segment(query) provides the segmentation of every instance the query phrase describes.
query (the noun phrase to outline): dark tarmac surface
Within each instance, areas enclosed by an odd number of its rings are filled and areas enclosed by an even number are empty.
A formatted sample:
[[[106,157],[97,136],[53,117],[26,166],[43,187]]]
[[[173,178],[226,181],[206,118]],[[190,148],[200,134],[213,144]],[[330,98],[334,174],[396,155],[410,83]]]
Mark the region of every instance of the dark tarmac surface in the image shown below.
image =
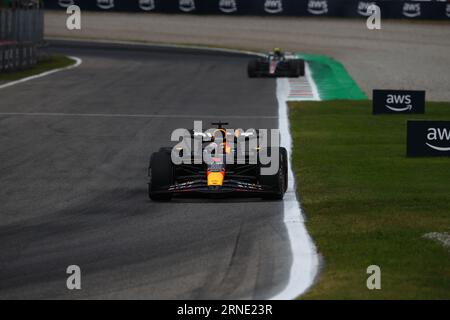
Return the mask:
[[[247,56],[169,49],[127,49],[117,46],[56,43],[51,50],[82,58],[83,62],[80,67],[0,90],[0,299],[16,298],[61,299],[85,298],[162,299],[263,299],[278,293],[287,282],[291,260],[289,242],[283,220],[283,203],[248,199],[176,199],[169,203],[152,203],[147,196],[147,168],[149,155],[160,147],[170,145],[170,133],[177,128],[191,128],[194,120],[204,120],[205,127],[215,120],[229,121],[232,128],[277,128],[277,106],[274,80],[266,79],[249,80],[246,75]],[[66,268],[71,264],[80,265],[82,274],[82,290],[70,291],[66,288]]]

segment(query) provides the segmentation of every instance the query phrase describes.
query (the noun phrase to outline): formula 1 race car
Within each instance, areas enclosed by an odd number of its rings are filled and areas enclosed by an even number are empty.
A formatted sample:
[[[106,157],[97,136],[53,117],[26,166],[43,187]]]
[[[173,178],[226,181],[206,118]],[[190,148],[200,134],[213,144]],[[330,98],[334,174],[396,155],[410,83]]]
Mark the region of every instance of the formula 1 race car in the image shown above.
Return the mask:
[[[251,60],[248,64],[248,75],[250,78],[261,77],[299,77],[305,75],[305,64],[304,60],[296,58],[294,55],[282,52],[278,49],[274,49],[274,51],[263,57]]]
[[[155,201],[170,201],[173,195],[191,196],[196,195],[219,198],[228,195],[250,197],[260,197],[264,199],[281,200],[286,192],[288,184],[288,157],[286,149],[281,147],[272,147],[260,148],[258,142],[259,134],[255,132],[244,132],[237,130],[231,135],[232,130],[225,130],[224,126],[228,123],[212,123],[218,126],[209,135],[206,143],[202,137],[201,148],[197,153],[181,154],[185,151],[178,147],[164,147],[151,155],[148,173],[150,180],[148,186],[149,198]],[[218,140],[222,151],[219,155],[213,153],[209,161],[197,161],[211,144],[215,144]],[[273,174],[263,174],[263,168],[268,168],[272,165],[266,161],[262,161],[262,152],[270,158],[277,159]],[[175,164],[172,160],[173,151],[180,154],[185,159],[189,159],[188,163]],[[242,149],[237,141],[248,141],[252,139],[257,139],[248,144],[255,148],[244,148],[244,151],[237,151]],[[200,135],[207,136],[208,134],[191,130],[189,139]],[[241,161],[236,161],[239,154]],[[257,159],[251,162],[250,159]]]

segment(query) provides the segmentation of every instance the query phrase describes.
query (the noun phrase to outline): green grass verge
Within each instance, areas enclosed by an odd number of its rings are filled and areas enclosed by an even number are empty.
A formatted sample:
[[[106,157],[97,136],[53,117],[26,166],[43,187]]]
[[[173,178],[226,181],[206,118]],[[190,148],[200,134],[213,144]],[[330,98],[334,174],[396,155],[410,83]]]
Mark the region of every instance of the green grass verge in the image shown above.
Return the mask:
[[[450,252],[437,242],[422,238],[426,232],[450,232],[450,158],[406,158],[406,119],[433,119],[450,120],[450,103],[427,103],[425,115],[397,115],[371,116],[371,101],[340,101],[303,102],[290,103],[290,117],[293,142],[293,162],[300,200],[307,216],[307,227],[324,259],[323,269],[315,286],[301,298],[310,299],[450,299]],[[366,268],[373,264],[380,266],[382,290],[368,290],[366,286]]]
[[[67,67],[75,63],[75,61],[65,56],[59,55],[51,55],[47,60],[40,62],[32,68],[15,72],[0,73],[0,82],[9,81],[13,81],[39,74],[50,70],[62,68]]]

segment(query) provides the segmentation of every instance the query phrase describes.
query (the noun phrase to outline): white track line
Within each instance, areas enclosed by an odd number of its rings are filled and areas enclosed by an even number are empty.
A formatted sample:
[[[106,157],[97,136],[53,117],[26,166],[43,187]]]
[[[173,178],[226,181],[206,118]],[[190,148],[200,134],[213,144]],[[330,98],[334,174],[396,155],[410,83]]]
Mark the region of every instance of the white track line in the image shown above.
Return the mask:
[[[317,250],[305,227],[304,216],[297,198],[295,180],[292,167],[292,160],[289,161],[288,182],[289,180],[288,189],[283,200],[284,208],[284,222],[286,226],[291,245],[292,259],[292,263],[289,280],[287,286],[279,293],[270,299],[276,300],[283,299],[283,300],[294,299],[306,291],[313,283],[318,271],[319,261]],[[289,155],[292,155],[292,140],[289,127],[288,108],[287,101],[290,89],[288,80],[281,78],[277,80],[277,95],[279,115],[279,126],[281,138],[281,145],[287,149]],[[317,89],[314,84],[308,69],[307,78],[318,100]]]
[[[24,78],[14,81],[8,82],[2,85],[0,85],[0,90],[18,84],[26,82],[32,80],[50,75],[64,70],[67,70],[75,68],[81,65],[82,61],[80,58],[76,57],[69,56],[70,59],[75,60],[75,64],[71,65],[67,67],[56,69],[44,72],[39,74]]]

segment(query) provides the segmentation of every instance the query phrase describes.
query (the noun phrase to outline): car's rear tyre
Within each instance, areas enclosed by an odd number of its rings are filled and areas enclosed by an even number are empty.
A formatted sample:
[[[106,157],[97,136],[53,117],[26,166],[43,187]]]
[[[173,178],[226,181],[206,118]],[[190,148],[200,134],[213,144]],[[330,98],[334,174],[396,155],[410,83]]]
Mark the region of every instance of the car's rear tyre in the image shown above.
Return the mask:
[[[172,197],[172,193],[161,193],[161,189],[168,187],[174,183],[174,169],[170,154],[163,151],[152,153],[150,161],[150,182],[148,188],[149,198],[154,201],[170,201]]]
[[[253,78],[257,77],[257,75],[256,71],[258,66],[258,62],[255,60],[251,60],[248,64],[247,73],[249,78]]]
[[[298,77],[306,75],[305,74],[305,61],[302,59],[297,60],[298,62],[298,71],[297,75]]]
[[[287,189],[288,185],[288,159],[287,150],[281,146],[279,149],[279,167],[277,173],[273,175],[264,175],[260,174],[260,184],[270,187],[274,191],[271,193],[269,193],[263,196],[263,199],[270,200],[282,200]],[[271,165],[261,165],[261,167],[268,167]],[[271,148],[272,151],[276,148]]]
[[[298,59],[296,60],[291,60],[290,63],[290,73],[291,77],[297,77],[304,76],[305,72],[304,60]]]

